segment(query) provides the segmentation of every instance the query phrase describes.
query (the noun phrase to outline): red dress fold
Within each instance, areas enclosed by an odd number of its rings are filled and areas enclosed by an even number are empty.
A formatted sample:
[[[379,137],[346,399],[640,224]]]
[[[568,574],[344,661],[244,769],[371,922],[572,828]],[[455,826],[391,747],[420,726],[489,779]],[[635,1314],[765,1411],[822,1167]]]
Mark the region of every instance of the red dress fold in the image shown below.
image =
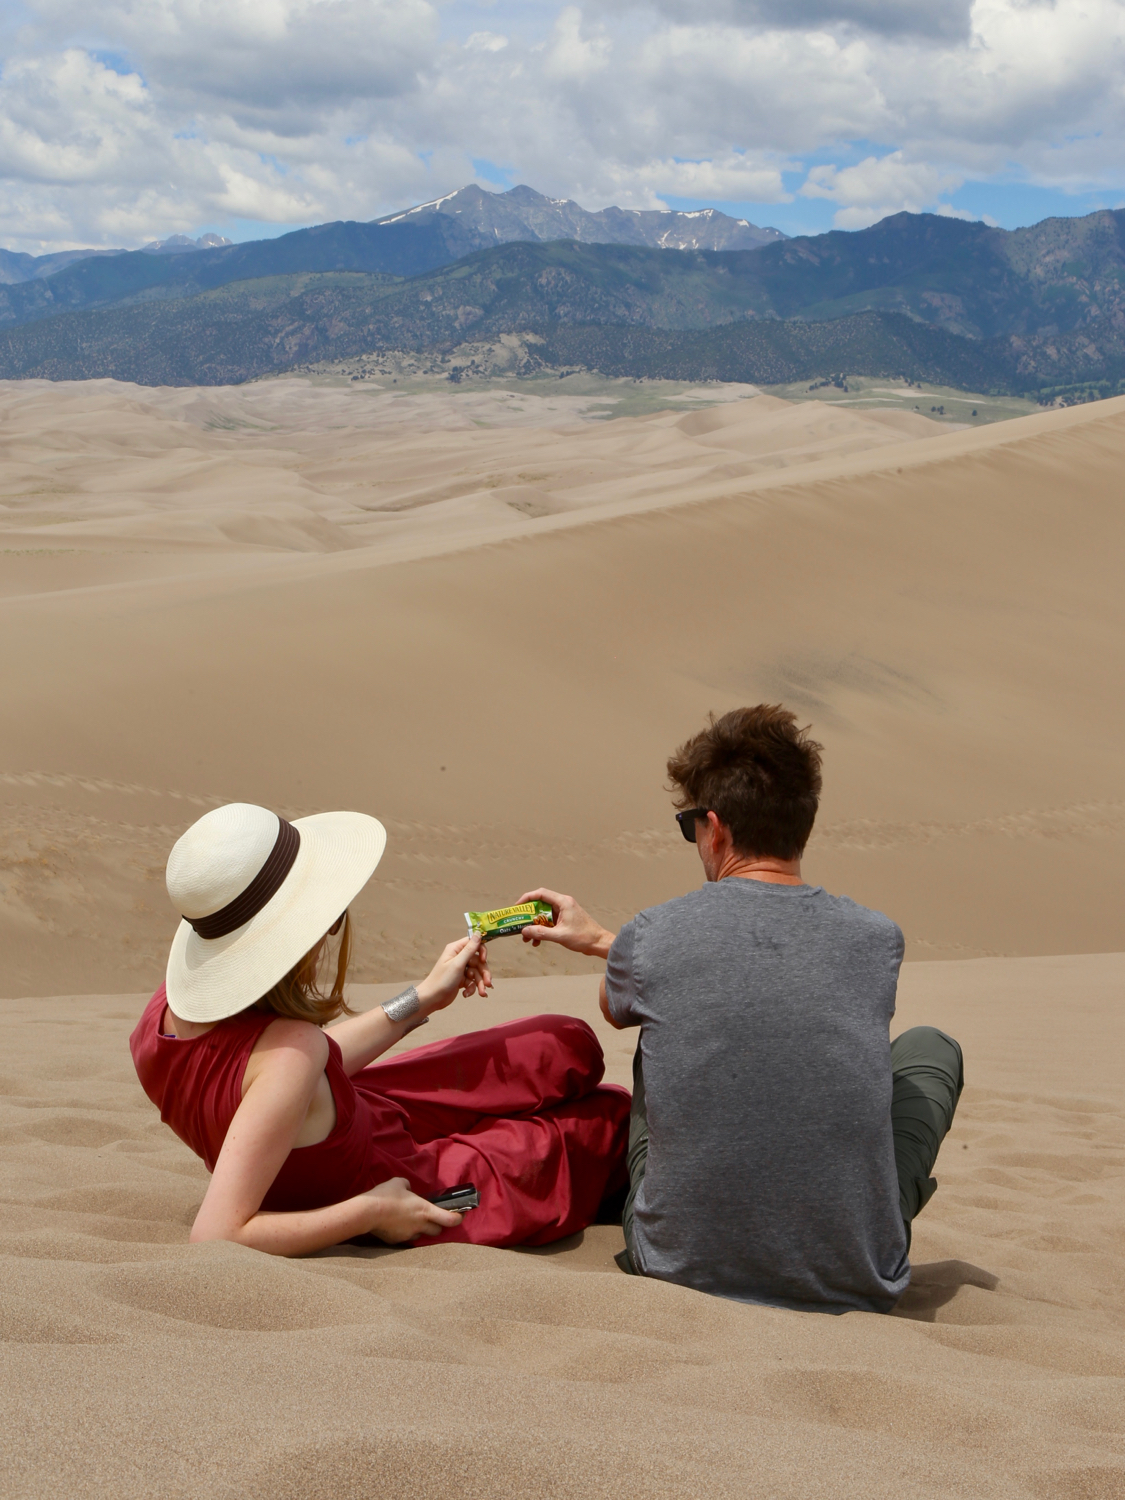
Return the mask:
[[[546,1014],[431,1044],[360,1070],[349,1078],[342,1068],[340,1048],[329,1033],[325,1072],[336,1103],[337,1125],[323,1143],[291,1150],[260,1206],[273,1212],[312,1209],[341,1201],[394,1176],[406,1176],[413,1191],[428,1197],[462,1182],[473,1182],[481,1192],[481,1206],[467,1215],[460,1228],[421,1242],[466,1241],[494,1246],[547,1244],[589,1225],[602,1198],[624,1184],[630,1096],[625,1089],[601,1083],[605,1062],[596,1036],[585,1021]],[[252,1010],[233,1016],[198,1038],[179,1039],[160,1032],[167,997],[163,985],[148,1004],[129,1042],[141,1085],[168,1125],[212,1170],[241,1097],[242,1079],[250,1053],[275,1017]]]

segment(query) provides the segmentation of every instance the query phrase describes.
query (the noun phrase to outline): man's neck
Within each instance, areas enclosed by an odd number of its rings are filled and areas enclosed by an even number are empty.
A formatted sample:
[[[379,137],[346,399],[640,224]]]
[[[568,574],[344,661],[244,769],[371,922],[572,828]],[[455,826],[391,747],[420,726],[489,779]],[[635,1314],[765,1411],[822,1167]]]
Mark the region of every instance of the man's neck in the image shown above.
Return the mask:
[[[716,881],[732,877],[755,880],[771,883],[800,886],[804,884],[801,872],[800,859],[789,861],[769,857],[743,856],[731,851],[723,861],[714,877]]]

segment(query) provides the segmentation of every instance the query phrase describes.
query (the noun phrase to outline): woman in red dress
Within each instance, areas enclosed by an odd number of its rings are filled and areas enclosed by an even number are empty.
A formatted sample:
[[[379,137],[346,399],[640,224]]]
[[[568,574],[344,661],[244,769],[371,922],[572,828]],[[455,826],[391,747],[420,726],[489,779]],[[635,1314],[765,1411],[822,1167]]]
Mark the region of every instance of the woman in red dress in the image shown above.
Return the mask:
[[[193,1241],[227,1239],[274,1254],[301,1255],[363,1234],[400,1244],[426,1235],[496,1246],[551,1243],[592,1223],[602,1199],[623,1187],[630,1099],[627,1090],[600,1084],[605,1064],[593,1030],[574,1017],[543,1015],[432,1044],[379,1064],[374,1060],[460,993],[485,995],[492,982],[480,939],[465,938],[447,945],[426,979],[371,1012],[350,1014],[342,996],[352,935],[347,906],[371,876],[385,848],[386,834],[377,820],[355,813],[330,813],[288,822],[262,808],[234,803],[203,816],[175,845],[168,863],[168,890],[183,919],[173,942],[165,981],[147,1007],[129,1043],[140,1081],[166,1122],[204,1161],[213,1176],[190,1235]],[[428,1200],[465,1181],[479,1189],[480,1208],[459,1215]],[[317,977],[334,937],[339,944],[333,984],[326,991]]]

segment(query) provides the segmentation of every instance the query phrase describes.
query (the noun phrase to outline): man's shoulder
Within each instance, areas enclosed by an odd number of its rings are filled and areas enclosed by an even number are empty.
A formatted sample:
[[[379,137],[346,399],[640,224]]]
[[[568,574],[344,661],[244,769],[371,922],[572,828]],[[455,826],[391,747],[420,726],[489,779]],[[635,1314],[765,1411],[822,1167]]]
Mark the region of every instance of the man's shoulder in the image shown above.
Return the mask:
[[[725,886],[738,886],[739,894],[762,895],[762,903],[755,903],[757,920],[769,922],[773,918],[787,923],[795,913],[787,904],[774,906],[770,901],[771,887],[763,895],[760,882],[731,881],[706,884],[695,890],[640,911],[630,924],[638,934],[645,929],[661,931],[699,922],[730,921],[739,922],[743,914],[737,901],[733,907],[723,900]],[[802,899],[829,916],[830,927],[838,923],[875,941],[883,940],[893,947],[901,948],[903,941],[901,929],[890,917],[875,909],[866,907],[845,895],[836,895],[819,886],[802,887]]]
[[[825,893],[842,920],[900,940],[902,936],[901,930],[895,921],[879,910],[862,905],[846,895],[832,895]]]
[[[901,962],[904,950],[904,937],[898,924],[883,912],[863,905],[847,895],[836,895],[820,888],[819,892],[826,918],[820,926],[821,941],[842,951],[856,954],[879,955],[893,963]]]

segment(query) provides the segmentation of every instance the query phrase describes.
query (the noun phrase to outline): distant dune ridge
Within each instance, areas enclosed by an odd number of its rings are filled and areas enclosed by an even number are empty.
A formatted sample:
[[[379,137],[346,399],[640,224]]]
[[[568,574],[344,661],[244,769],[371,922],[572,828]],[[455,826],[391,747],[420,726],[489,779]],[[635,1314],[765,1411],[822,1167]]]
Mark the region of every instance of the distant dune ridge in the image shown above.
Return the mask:
[[[964,430],[904,411],[861,411],[732,389],[646,416],[599,422],[594,398],[485,388],[409,394],[287,379],[237,387],[153,389],[108,381],[0,383],[0,655],[5,665],[0,797],[0,1316],[7,1402],[0,1437],[4,1496],[286,1500],[601,1499],[610,1491],[725,1500],[1121,1500],[1125,1496],[1124,1211],[1125,1161],[1122,705],[1125,398]],[[606,1225],[540,1251],[344,1246],[292,1263],[228,1245],[187,1245],[207,1175],[139,1091],[125,1046],[177,923],[162,879],[168,848],[210,806],[244,798],[292,815],[343,806],[378,814],[389,830],[388,854],[357,904],[356,1004],[369,1007],[421,974],[469,908],[504,904],[538,881],[573,892],[609,925],[698,884],[699,862],[676,828],[663,776],[666,754],[711,711],[764,699],[791,704],[826,746],[825,793],[805,876],[894,916],[908,942],[895,1027],[936,1023],[965,1045],[967,1089],[937,1167],[940,1189],[915,1226],[912,1282],[894,1316],[822,1316],[734,1304],[617,1271],[620,1230]],[[543,1010],[583,1016],[599,1031],[610,1081],[627,1083],[634,1037],[600,1021],[594,964],[507,940],[493,945],[496,993],[445,1010],[406,1046]]]

